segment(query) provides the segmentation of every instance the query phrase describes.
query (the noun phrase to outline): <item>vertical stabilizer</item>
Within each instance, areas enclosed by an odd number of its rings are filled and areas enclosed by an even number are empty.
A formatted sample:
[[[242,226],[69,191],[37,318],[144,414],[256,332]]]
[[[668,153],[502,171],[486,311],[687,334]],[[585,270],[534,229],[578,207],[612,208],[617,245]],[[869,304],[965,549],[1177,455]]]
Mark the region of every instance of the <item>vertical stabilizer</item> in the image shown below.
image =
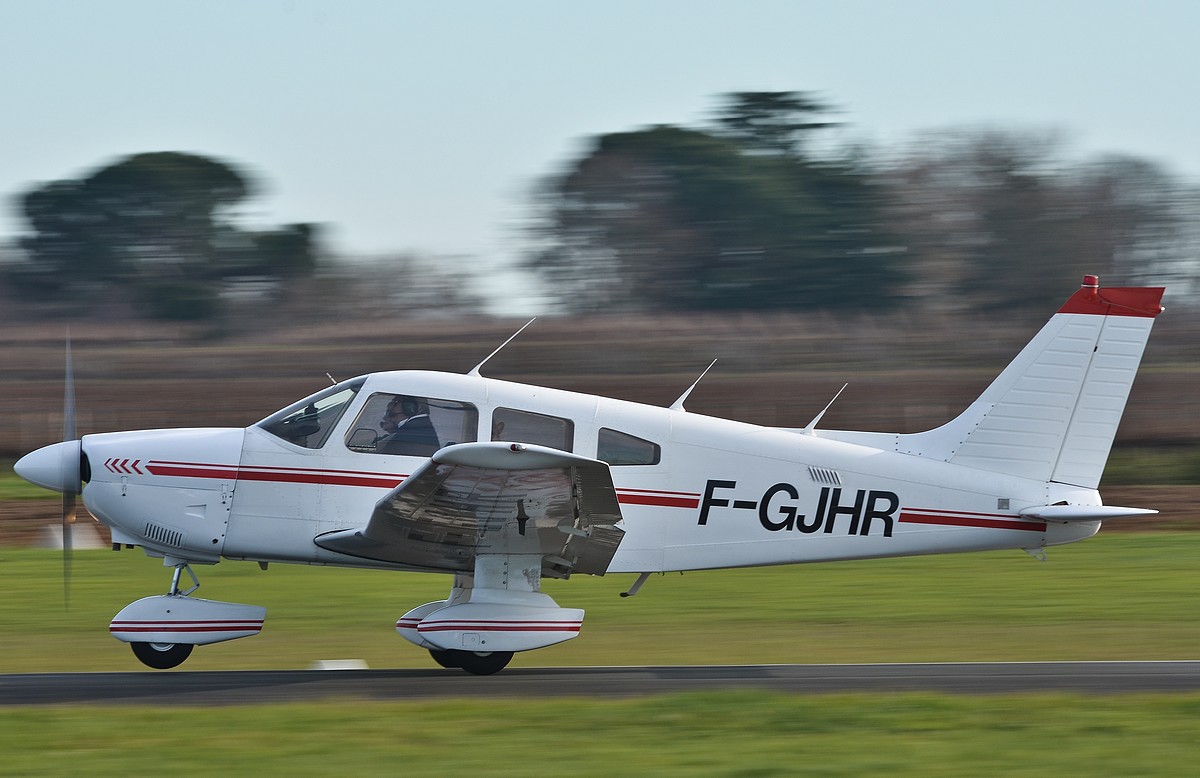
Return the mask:
[[[896,436],[897,450],[999,473],[1097,488],[1155,317],[1164,310],[1160,303],[1164,288],[1156,287],[1100,289],[1096,276],[1085,276],[1083,287],[1074,294],[974,403],[960,416],[942,427],[923,433]]]

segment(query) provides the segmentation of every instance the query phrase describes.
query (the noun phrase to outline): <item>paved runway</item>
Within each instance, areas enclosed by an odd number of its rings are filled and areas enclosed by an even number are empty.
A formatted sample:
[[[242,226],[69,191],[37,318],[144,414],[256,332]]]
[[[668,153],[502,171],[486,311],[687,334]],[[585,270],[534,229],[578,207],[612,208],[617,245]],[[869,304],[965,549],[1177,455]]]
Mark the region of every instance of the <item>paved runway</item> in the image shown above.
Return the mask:
[[[920,690],[970,694],[1041,691],[1060,691],[1095,694],[1135,692],[1200,691],[1200,661],[1157,662],[938,663],[911,664],[714,666],[662,667],[511,668],[493,676],[480,677],[453,670],[355,670],[85,673],[0,675],[0,705],[67,703],[120,703],[206,705],[315,700],[329,697],[392,700],[468,697],[624,696],[703,690],[750,688],[794,693],[915,691]]]

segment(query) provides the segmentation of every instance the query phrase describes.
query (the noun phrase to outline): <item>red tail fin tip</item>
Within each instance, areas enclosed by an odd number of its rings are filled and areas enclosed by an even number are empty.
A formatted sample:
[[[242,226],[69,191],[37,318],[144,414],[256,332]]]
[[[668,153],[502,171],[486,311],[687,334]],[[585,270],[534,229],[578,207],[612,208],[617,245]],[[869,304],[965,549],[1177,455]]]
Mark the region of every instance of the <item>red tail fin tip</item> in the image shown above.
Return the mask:
[[[1165,289],[1161,287],[1115,287],[1100,289],[1098,276],[1085,274],[1081,287],[1063,305],[1057,313],[1098,315],[1103,316],[1124,316],[1154,318],[1165,310],[1160,303]]]

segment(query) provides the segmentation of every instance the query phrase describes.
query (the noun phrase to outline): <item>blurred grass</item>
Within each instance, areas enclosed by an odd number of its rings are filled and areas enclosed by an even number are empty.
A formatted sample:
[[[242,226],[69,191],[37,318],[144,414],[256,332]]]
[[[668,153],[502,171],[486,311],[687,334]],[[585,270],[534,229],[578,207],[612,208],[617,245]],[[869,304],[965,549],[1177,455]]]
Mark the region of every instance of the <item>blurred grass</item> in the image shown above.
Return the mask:
[[[652,578],[635,598],[618,598],[634,576],[577,577],[569,581],[546,581],[545,588],[562,606],[587,609],[582,636],[557,647],[518,655],[513,666],[786,663],[999,660],[1113,660],[1194,658],[1200,641],[1200,610],[1195,607],[1200,559],[1200,533],[1105,533],[1079,544],[1049,549],[1049,561],[1042,564],[1017,551],[677,574]],[[304,668],[320,659],[363,659],[372,667],[432,667],[428,655],[395,635],[393,621],[413,606],[446,596],[450,582],[447,576],[273,565],[265,572],[248,563],[224,562],[215,567],[196,567],[203,585],[195,596],[268,606],[267,626],[260,636],[199,648],[183,667],[189,670]],[[62,564],[57,552],[0,548],[0,673],[142,669],[128,649],[107,635],[107,622],[129,601],[167,590],[170,570],[137,552],[87,551],[74,554],[70,611],[64,610]]]
[[[1113,448],[1106,466],[1102,485],[1190,485],[1200,483],[1200,448],[1192,446],[1129,446]]]
[[[980,697],[914,694],[812,696],[730,691],[612,701],[579,699],[386,703],[339,702],[210,708],[167,708],[108,706],[0,707],[0,775],[120,775],[174,772],[197,776],[240,774],[252,770],[255,775],[576,775],[898,776],[1195,775],[1195,744],[1200,736],[1200,694],[1088,697],[1068,695],[1003,695]]]
[[[58,498],[55,493],[25,481],[16,475],[12,469],[14,462],[9,460],[0,460],[0,500],[43,500],[49,497]]]

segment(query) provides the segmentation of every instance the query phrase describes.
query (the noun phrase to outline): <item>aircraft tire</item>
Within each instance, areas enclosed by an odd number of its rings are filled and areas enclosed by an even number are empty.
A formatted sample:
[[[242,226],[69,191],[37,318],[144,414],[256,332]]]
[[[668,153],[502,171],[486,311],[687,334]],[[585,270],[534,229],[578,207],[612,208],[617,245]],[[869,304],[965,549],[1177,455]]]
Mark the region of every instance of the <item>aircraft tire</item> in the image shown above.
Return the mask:
[[[458,663],[458,659],[454,656],[455,652],[448,650],[438,650],[430,649],[429,652],[431,656],[441,667],[449,669],[460,669],[461,665]]]
[[[490,675],[498,672],[506,667],[513,657],[513,652],[498,652],[480,653],[455,650],[447,653],[453,654],[458,667],[473,675]]]
[[[194,648],[194,644],[167,644],[143,642],[133,642],[129,644],[133,652],[138,659],[147,666],[156,669],[170,669],[176,667],[186,660]]]

